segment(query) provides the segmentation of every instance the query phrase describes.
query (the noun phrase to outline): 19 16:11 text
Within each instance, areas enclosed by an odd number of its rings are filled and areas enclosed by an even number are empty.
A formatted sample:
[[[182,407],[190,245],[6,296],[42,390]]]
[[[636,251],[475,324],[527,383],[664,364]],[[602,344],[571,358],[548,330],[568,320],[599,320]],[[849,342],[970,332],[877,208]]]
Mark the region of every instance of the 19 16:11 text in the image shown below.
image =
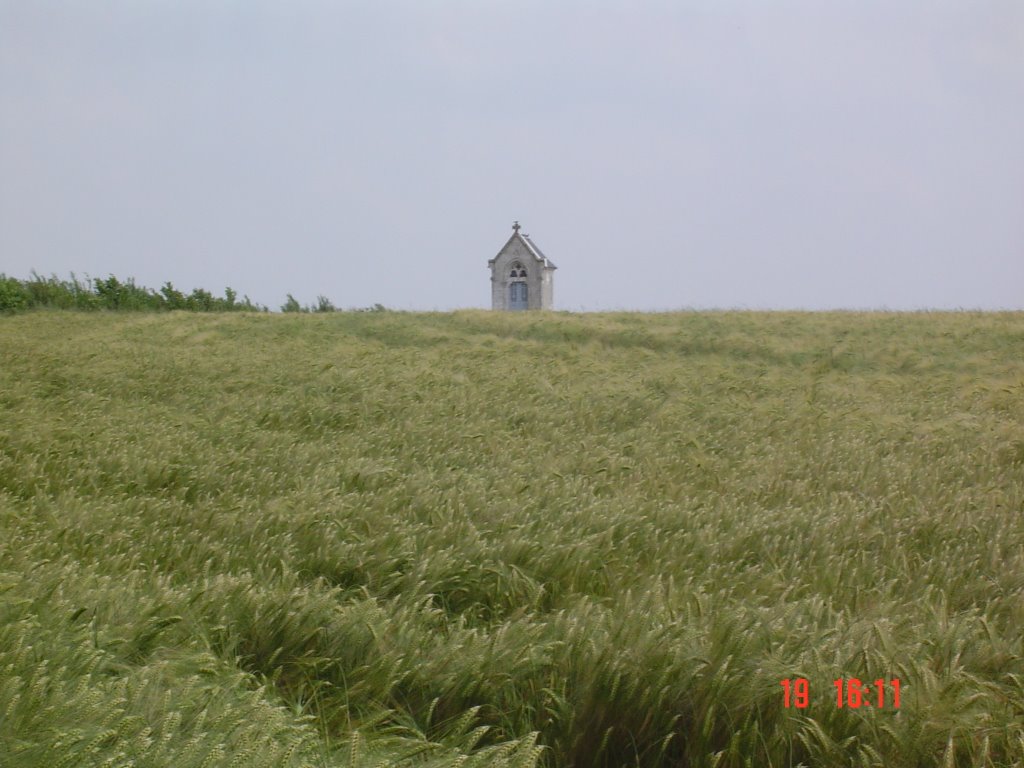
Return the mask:
[[[872,682],[863,682],[857,678],[841,678],[833,681],[836,692],[835,701],[837,708],[849,707],[854,709],[863,707],[884,708],[900,708],[901,682],[897,679],[878,679]],[[793,707],[802,709],[808,707],[810,700],[809,682],[805,677],[780,680],[784,693],[783,707],[788,708]]]

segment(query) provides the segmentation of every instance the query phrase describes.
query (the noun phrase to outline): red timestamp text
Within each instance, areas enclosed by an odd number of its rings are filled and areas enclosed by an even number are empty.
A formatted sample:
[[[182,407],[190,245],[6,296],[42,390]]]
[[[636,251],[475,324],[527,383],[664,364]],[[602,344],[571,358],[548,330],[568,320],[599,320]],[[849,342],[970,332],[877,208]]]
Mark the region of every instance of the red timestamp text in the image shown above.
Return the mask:
[[[868,682],[855,678],[840,678],[833,681],[835,692],[835,701],[837,708],[873,708],[877,709],[890,708],[896,709],[900,707],[901,687],[899,679],[878,679]],[[801,709],[806,708],[810,702],[810,686],[807,678],[793,678],[780,681],[783,691],[783,707],[788,708],[793,707]]]

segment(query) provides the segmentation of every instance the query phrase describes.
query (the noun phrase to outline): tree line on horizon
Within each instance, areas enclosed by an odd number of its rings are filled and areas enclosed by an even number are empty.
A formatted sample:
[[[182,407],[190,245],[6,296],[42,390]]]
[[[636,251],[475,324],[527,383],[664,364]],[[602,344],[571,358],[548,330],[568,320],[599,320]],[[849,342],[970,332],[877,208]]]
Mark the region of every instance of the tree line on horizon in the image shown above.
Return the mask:
[[[222,297],[201,288],[196,288],[187,294],[177,289],[169,280],[158,290],[137,285],[132,277],[122,281],[115,277],[80,279],[72,273],[70,279],[64,280],[54,275],[44,277],[32,271],[30,279],[22,280],[0,273],[0,312],[10,313],[33,308],[68,309],[91,311],[106,310],[129,311],[161,311],[226,312],[234,311],[269,312],[269,307],[254,302],[246,295],[239,299],[237,291],[227,286]],[[326,296],[320,295],[314,305],[303,305],[288,293],[287,299],[279,311],[288,313],[333,312],[338,309]],[[371,309],[382,310],[382,306],[378,304]]]

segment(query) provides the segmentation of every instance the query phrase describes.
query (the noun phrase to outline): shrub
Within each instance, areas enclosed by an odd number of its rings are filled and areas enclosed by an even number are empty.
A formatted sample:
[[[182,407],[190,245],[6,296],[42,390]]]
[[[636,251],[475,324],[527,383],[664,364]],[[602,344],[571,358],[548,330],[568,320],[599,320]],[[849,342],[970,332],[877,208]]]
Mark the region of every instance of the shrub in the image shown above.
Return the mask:
[[[236,291],[229,287],[225,289],[225,296],[221,298],[202,288],[196,288],[187,296],[168,281],[157,291],[137,285],[132,277],[123,282],[113,275],[103,278],[80,280],[72,273],[70,280],[62,280],[55,276],[43,277],[33,271],[28,281],[0,275],[0,312],[11,312],[38,307],[58,309],[136,311],[182,310],[197,312],[241,311],[267,311],[266,307],[254,303],[247,295],[239,302]],[[324,297],[320,297],[321,305],[317,311],[332,311],[334,306]]]
[[[24,308],[28,305],[29,299],[20,281],[0,274],[0,312],[13,312]]]

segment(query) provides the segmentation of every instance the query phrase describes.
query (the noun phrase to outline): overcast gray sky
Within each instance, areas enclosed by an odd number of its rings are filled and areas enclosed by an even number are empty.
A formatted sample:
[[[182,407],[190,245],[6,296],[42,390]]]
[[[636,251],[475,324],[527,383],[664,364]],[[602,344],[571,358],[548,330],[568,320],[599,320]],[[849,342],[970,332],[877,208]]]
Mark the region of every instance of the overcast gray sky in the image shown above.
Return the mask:
[[[307,304],[323,293],[339,306],[438,309],[490,306],[488,260],[505,244],[515,218],[555,263],[555,304],[559,309],[788,308],[1024,308],[1024,3],[1019,0],[705,0],[701,2],[521,2],[97,1],[0,0],[0,272],[130,277],[154,289],[169,279],[182,289],[231,287],[276,310],[289,292]]]

